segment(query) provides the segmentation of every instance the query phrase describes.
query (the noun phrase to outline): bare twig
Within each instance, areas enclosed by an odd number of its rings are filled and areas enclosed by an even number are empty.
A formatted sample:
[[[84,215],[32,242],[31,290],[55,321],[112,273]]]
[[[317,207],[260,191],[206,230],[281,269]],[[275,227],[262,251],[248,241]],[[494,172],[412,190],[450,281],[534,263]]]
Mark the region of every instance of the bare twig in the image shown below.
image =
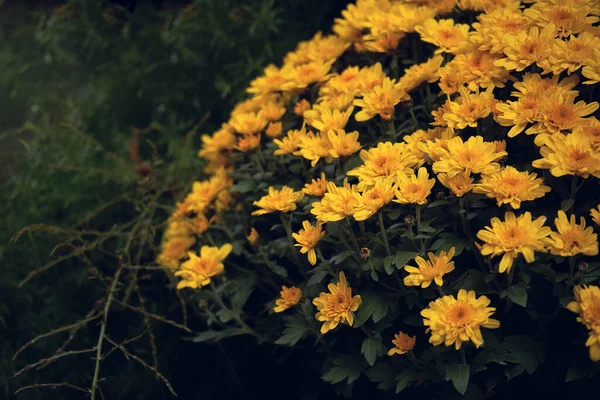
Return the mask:
[[[180,324],[156,314],[150,313],[140,308],[132,306],[128,304],[122,302],[116,299],[112,300],[118,304],[133,311],[137,312],[141,314],[157,320],[162,322],[184,330],[189,333],[194,332],[186,326]]]
[[[68,351],[60,354],[54,355],[51,357],[42,359],[32,364],[27,365],[9,378],[12,379],[18,376],[27,371],[42,365],[47,365],[57,360],[71,355],[75,355],[87,353],[92,352],[96,350],[96,348],[88,348],[90,349]]]
[[[89,390],[84,388],[83,388],[64,382],[60,383],[54,383],[36,384],[23,387],[19,388],[14,394],[18,394],[26,390],[40,388],[46,388],[48,387],[52,389],[55,389],[59,387],[66,387],[80,391],[85,393],[89,393]]]
[[[75,328],[77,328],[99,317],[103,313],[98,313],[90,317],[87,317],[84,319],[72,324],[60,327],[45,333],[37,336],[26,343],[22,347],[17,350],[12,359],[13,361],[27,348],[39,340],[53,335],[62,332]]]
[[[149,335],[151,350],[152,351],[153,365],[154,368],[158,368],[158,359],[156,343],[155,338],[148,316],[144,315],[144,322],[147,326]],[[137,296],[141,306],[145,311],[145,301],[140,290],[139,285],[135,287],[136,289]]]
[[[153,372],[154,372],[155,376],[164,383],[172,394],[177,397],[176,393],[169,382],[158,370],[154,368],[139,357],[131,353],[122,346],[115,342],[105,335],[105,339],[114,346],[118,348],[122,352],[126,358],[130,358],[138,362],[145,368]]]
[[[148,331],[150,327],[149,324],[140,334],[132,338],[127,339],[122,342],[121,342],[120,346],[124,346],[128,344],[138,340],[142,338]],[[107,352],[102,356],[102,360],[106,359],[113,352],[119,348],[117,347],[113,347],[112,349]]]

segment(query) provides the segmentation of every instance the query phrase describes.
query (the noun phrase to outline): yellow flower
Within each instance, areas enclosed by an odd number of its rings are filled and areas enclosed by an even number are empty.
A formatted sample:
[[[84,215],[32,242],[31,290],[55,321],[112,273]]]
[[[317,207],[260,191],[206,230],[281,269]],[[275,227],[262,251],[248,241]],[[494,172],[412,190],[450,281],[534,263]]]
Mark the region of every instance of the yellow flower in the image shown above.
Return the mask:
[[[304,195],[301,191],[296,192],[291,188],[287,186],[283,186],[281,190],[278,190],[273,187],[269,187],[268,194],[264,196],[258,201],[254,201],[253,204],[261,209],[252,212],[252,215],[261,215],[278,211],[286,213],[285,212],[293,211],[297,208],[296,203],[302,199]]]
[[[252,226],[250,233],[247,237],[248,242],[253,246],[257,244],[260,238],[260,236],[256,229],[253,227]]]
[[[318,312],[316,315],[316,319],[325,323],[321,327],[321,333],[324,334],[337,327],[340,322],[346,322],[352,327],[354,320],[354,312],[358,309],[362,302],[361,295],[352,296],[352,290],[348,285],[344,273],[340,272],[339,277],[339,281],[337,285],[330,283],[328,286],[329,293],[324,292],[320,293],[319,297],[314,299],[313,303],[317,308]]]
[[[482,51],[488,51],[493,54],[501,53],[505,45],[503,39],[506,35],[515,34],[522,31],[526,31],[531,26],[531,22],[528,18],[524,17],[522,12],[519,8],[515,9],[500,7],[490,12],[482,13],[477,16],[478,22],[474,22],[472,25],[475,30],[470,36],[470,40]]]
[[[483,175],[480,183],[476,184],[473,192],[485,194],[487,197],[496,199],[499,207],[503,204],[509,204],[515,209],[519,209],[522,201],[530,201],[542,197],[552,189],[543,184],[543,179],[537,177],[536,173],[520,172],[511,166],[507,166],[506,168],[488,175]]]
[[[289,91],[297,89],[303,89],[314,83],[325,81],[329,78],[329,72],[331,68],[331,62],[318,60],[298,65],[285,70],[284,75],[287,81],[280,87],[285,91]]]
[[[338,188],[334,182],[327,182],[327,190],[320,202],[314,202],[310,212],[316,216],[317,220],[324,222],[336,222],[354,214],[357,205],[360,198],[356,185],[349,185],[345,179],[344,186]]]
[[[372,92],[374,88],[382,85],[387,77],[383,71],[382,63],[377,62],[377,63],[371,66],[365,67],[360,70],[359,80],[358,84],[359,88],[358,92],[361,96]]]
[[[418,268],[408,265],[404,267],[405,271],[410,274],[404,278],[404,284],[407,286],[419,286],[423,288],[426,288],[430,286],[432,282],[435,282],[437,286],[443,286],[443,276],[455,269],[454,262],[451,260],[455,253],[455,248],[453,247],[446,253],[445,251],[441,251],[439,256],[435,256],[431,251],[428,254],[429,261],[418,255],[415,260],[418,266]]]
[[[363,221],[369,218],[386,205],[394,198],[394,184],[388,180],[380,180],[372,187],[361,194],[354,209],[353,218],[358,221]]]
[[[207,135],[202,135],[201,139],[202,141],[202,146],[198,154],[198,156],[208,161],[218,157],[224,153],[232,150],[236,143],[236,138],[232,128],[226,124],[222,124],[224,125],[211,136]]]
[[[299,116],[303,116],[304,112],[310,109],[310,103],[305,99],[303,99],[299,101],[294,105],[294,113]]]
[[[584,127],[589,125],[589,119],[584,117],[595,112],[599,107],[599,102],[594,102],[587,104],[583,101],[575,103],[574,100],[578,93],[574,92],[564,94],[560,92],[556,92],[551,95],[547,95],[541,100],[537,124],[528,129],[528,133],[556,133],[570,131],[578,127]]]
[[[275,301],[276,307],[272,310],[277,313],[282,312],[288,309],[294,307],[298,303],[302,296],[302,291],[294,286],[288,288],[288,287],[284,285],[280,293],[280,298]]]
[[[463,172],[468,173],[482,173],[489,174],[499,170],[500,166],[497,161],[508,154],[504,151],[497,151],[496,144],[492,142],[484,142],[482,136],[472,136],[464,143],[462,138],[457,136],[447,141],[446,144],[447,149],[438,147],[437,152],[440,159],[433,164],[433,170],[435,173],[446,172],[449,178]]]
[[[324,172],[322,172],[319,178],[313,180],[309,183],[305,184],[304,188],[301,190],[306,194],[312,196],[319,197],[323,197],[327,189],[327,180]]]
[[[258,133],[263,130],[266,126],[268,122],[261,112],[250,112],[246,113],[243,113],[232,115],[231,119],[229,123],[234,129],[237,132],[243,135],[252,135]]]
[[[358,131],[347,133],[342,129],[338,129],[334,130],[329,130],[327,133],[328,138],[331,145],[330,155],[334,158],[347,157],[353,154],[361,149],[361,145],[358,141],[359,133]]]
[[[437,54],[425,62],[420,64],[416,64],[408,68],[404,71],[403,76],[398,80],[398,85],[407,93],[418,87],[425,82],[431,83],[436,82],[439,78],[439,70],[443,61],[443,56]]]
[[[181,260],[185,258],[188,254],[189,249],[193,246],[196,240],[194,237],[188,236],[175,236],[173,237],[168,237],[162,246],[162,250],[157,259],[157,263],[162,266],[174,269],[178,267]]]
[[[421,40],[433,44],[439,48],[434,52],[437,54],[444,52],[453,53],[458,53],[469,44],[468,34],[469,30],[469,25],[465,24],[455,24],[453,19],[448,19],[436,20],[432,18],[426,21],[421,25],[417,26],[415,29],[421,36]]]
[[[522,31],[515,34],[509,34],[504,36],[503,40],[505,46],[503,50],[506,57],[495,61],[495,65],[503,67],[509,70],[523,71],[527,67],[534,64],[545,70],[548,68],[548,61],[552,48],[552,43],[555,37],[556,27],[551,24],[545,27],[540,31],[538,27],[531,27],[528,32]]]
[[[413,172],[411,168],[417,164],[417,158],[410,152],[410,147],[405,143],[379,142],[376,147],[366,150],[361,150],[359,156],[364,164],[349,171],[346,175],[358,177],[359,181],[358,188],[362,191],[372,187],[378,180],[387,179],[395,180],[397,175],[403,172],[410,176]]]
[[[593,56],[585,60],[583,68],[581,72],[584,77],[588,78],[588,80],[582,83],[588,85],[595,84],[600,82],[600,49],[596,48]]]
[[[261,136],[260,134],[257,135],[252,134],[246,135],[238,138],[238,141],[234,148],[244,153],[247,153],[258,148],[260,144]]]
[[[581,133],[588,137],[589,140],[592,147],[596,152],[600,151],[600,120],[594,117],[588,118],[589,125],[581,127],[581,126],[574,129],[574,132]]]
[[[570,36],[568,40],[563,40],[555,39],[553,49],[549,59],[550,64],[552,68],[552,72],[557,75],[566,70],[570,74],[576,71],[583,66],[594,57],[594,50],[600,48],[600,38],[589,32],[583,32],[576,36]]]
[[[307,134],[306,130],[303,128],[299,130],[289,130],[286,136],[281,139],[283,140],[276,139],[273,141],[279,148],[272,153],[277,156],[280,155],[294,154],[298,149],[303,139]]]
[[[426,332],[431,332],[430,343],[436,346],[443,344],[447,346],[455,345],[455,349],[460,349],[462,343],[471,341],[478,348],[484,343],[481,332],[481,328],[496,329],[501,325],[498,320],[490,318],[494,313],[496,309],[488,306],[491,301],[485,296],[476,297],[476,292],[460,289],[457,298],[451,295],[445,296],[429,303],[429,307],[420,312],[423,317],[423,324],[428,327]]]
[[[589,256],[594,256],[598,254],[598,239],[597,234],[593,233],[592,227],[586,227],[586,223],[584,217],[580,217],[580,224],[577,224],[575,215],[571,215],[568,220],[564,211],[560,210],[558,216],[555,220],[555,226],[559,232],[551,232],[548,241],[550,252],[555,255],[559,255],[565,257],[570,257],[579,254],[583,254]]]
[[[264,103],[260,109],[260,114],[261,112],[263,118],[270,122],[278,121],[282,118],[286,111],[286,109],[280,101],[272,101],[270,102]]]
[[[511,76],[509,72],[505,68],[497,66],[493,63],[500,57],[491,54],[485,51],[470,51],[463,54],[458,54],[452,62],[456,65],[454,71],[458,71],[463,82],[467,84],[470,90],[475,91],[479,88],[500,87],[501,89]]]
[[[541,169],[549,169],[552,175],[558,177],[566,175],[577,175],[586,178],[590,175],[600,178],[600,153],[594,149],[591,145],[589,137],[582,131],[575,131],[567,135],[560,134],[551,136],[547,135],[541,135],[535,138],[541,138],[536,144],[542,145],[540,152],[543,158],[532,162],[533,167]]]
[[[311,165],[313,168],[322,157],[328,162],[333,161],[330,152],[333,146],[326,135],[319,132],[315,134],[309,132],[302,138],[299,146],[299,150],[294,153],[296,155],[300,155],[304,158],[311,161]]]
[[[466,87],[459,88],[460,96],[449,103],[449,109],[444,113],[443,118],[446,122],[447,126],[451,128],[464,129],[467,127],[477,127],[479,119],[486,118],[492,112],[495,101],[493,94],[493,85],[484,92],[471,93]]]
[[[585,286],[576,286],[574,289],[575,301],[568,303],[567,308],[571,311],[579,314],[577,321],[585,325],[589,331],[589,336],[586,342],[586,346],[590,348],[589,352],[591,361],[600,361],[600,287],[596,286]]]
[[[587,14],[591,12],[590,6],[578,0],[547,0],[545,1],[535,2],[532,6],[524,11],[524,15],[540,27],[544,27],[548,25],[553,25],[555,33],[562,37],[567,37],[573,34],[577,34],[586,30],[591,30],[593,23],[598,22],[598,18],[594,16],[587,17]]]
[[[362,108],[354,117],[359,122],[368,120],[378,115],[385,120],[390,120],[393,118],[395,105],[402,101],[408,101],[410,97],[398,83],[394,80],[386,77],[383,81],[381,85],[376,86],[369,92],[363,94],[363,98],[354,100],[354,105]]]
[[[397,190],[394,192],[397,199],[393,201],[402,204],[407,204],[412,203],[421,205],[427,203],[427,197],[431,194],[431,190],[435,183],[435,179],[430,179],[426,168],[420,167],[417,175],[408,176],[402,173],[398,175],[397,182]]]
[[[594,223],[600,226],[600,205],[599,205],[594,209],[593,207],[590,211],[590,215]]]
[[[267,127],[265,131],[266,135],[272,138],[276,138],[280,136],[282,132],[282,123],[280,122],[270,122]]]
[[[473,183],[473,178],[470,174],[466,172],[462,172],[450,178],[447,174],[441,173],[437,174],[437,178],[440,183],[451,191],[456,197],[461,197],[472,190],[475,186]]]
[[[188,254],[190,259],[182,264],[179,271],[174,274],[182,279],[177,286],[177,290],[188,287],[194,289],[207,285],[211,282],[211,278],[223,272],[224,268],[222,261],[228,256],[232,249],[232,245],[227,243],[220,247],[204,246],[201,247],[199,256],[190,251]]]
[[[533,221],[531,213],[527,212],[516,218],[513,212],[505,212],[505,222],[495,217],[491,219],[491,227],[488,226],[481,230],[477,234],[477,238],[485,242],[482,246],[478,245],[482,256],[490,255],[493,257],[503,254],[499,267],[499,273],[510,272],[515,258],[522,253],[526,262],[531,263],[535,261],[534,251],[547,252],[544,245],[547,237],[551,232],[551,228],[543,226],[547,217],[540,217]]]
[[[320,240],[324,237],[325,233],[322,229],[322,222],[318,221],[315,227],[308,221],[303,221],[302,224],[303,228],[297,233],[292,233],[292,237],[296,240],[297,244],[294,246],[301,247],[300,252],[304,254],[308,253],[308,259],[311,265],[315,265],[317,261],[315,248]]]
[[[414,336],[412,337],[402,332],[398,332],[400,333],[394,335],[394,340],[392,340],[394,347],[388,351],[388,356],[393,356],[391,355],[397,354],[401,355],[406,353],[410,351],[414,348],[416,341],[416,337]]]
[[[263,75],[255,79],[251,82],[247,92],[258,96],[282,90],[282,86],[286,81],[282,71],[276,66],[271,64],[265,67]]]
[[[320,131],[327,131],[337,129],[344,129],[352,113],[354,108],[350,107],[345,111],[341,112],[340,110],[333,110],[327,107],[320,105],[314,105],[312,109],[305,112],[303,117],[306,119],[307,123]]]

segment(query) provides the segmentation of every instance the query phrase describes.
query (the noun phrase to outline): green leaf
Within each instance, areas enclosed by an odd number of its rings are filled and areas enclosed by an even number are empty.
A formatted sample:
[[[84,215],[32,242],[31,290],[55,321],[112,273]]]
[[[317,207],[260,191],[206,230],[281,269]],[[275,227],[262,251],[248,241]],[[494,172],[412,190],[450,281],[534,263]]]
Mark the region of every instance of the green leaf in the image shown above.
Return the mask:
[[[373,366],[375,362],[377,356],[377,352],[380,345],[379,340],[374,337],[367,337],[363,342],[361,348],[361,352],[364,356],[366,361],[368,362],[370,366]]]
[[[367,370],[365,374],[371,381],[376,382],[383,382],[387,381],[394,380],[395,373],[391,365],[386,362],[378,362],[375,366]]]
[[[211,330],[202,332],[198,334],[189,340],[196,343],[200,343],[208,341],[218,341],[224,338],[244,334],[244,332],[238,329],[230,328],[220,331],[215,331]]]
[[[356,254],[355,251],[349,250],[345,250],[331,258],[330,261],[337,265],[341,263],[347,259],[347,258],[352,256]]]
[[[469,381],[470,369],[468,364],[456,364],[452,365],[449,365],[446,371],[446,380],[451,380],[456,390],[462,395],[464,395],[467,389]]]
[[[561,210],[566,212],[567,211],[573,206],[574,202],[574,200],[572,199],[566,199],[561,202]]]
[[[237,192],[242,194],[245,193],[250,192],[256,189],[257,187],[256,182],[251,180],[245,180],[247,181],[242,181],[232,187],[231,187],[230,191],[233,192]]]
[[[594,368],[592,361],[587,360],[583,362],[577,362],[574,364],[567,370],[565,380],[566,383],[574,381],[585,377],[593,373],[593,366]]]
[[[319,283],[328,275],[328,271],[324,269],[319,269],[314,271],[314,273],[309,279],[307,283],[307,285],[314,285]]]
[[[510,300],[511,300],[515,303],[523,307],[526,307],[527,303],[527,292],[524,287],[517,285],[516,285],[509,287],[507,290],[507,294]]]
[[[334,361],[335,366],[325,373],[322,377],[323,380],[333,384],[338,383],[346,379],[348,384],[353,383],[368,366],[368,365],[362,356],[355,354],[350,355],[343,355],[333,360]]]
[[[392,256],[385,256],[383,260],[383,266],[387,274],[390,275],[394,272],[394,270],[392,266],[392,262],[394,259],[394,257]]]
[[[303,338],[308,336],[312,331],[311,327],[303,316],[299,315],[294,316],[285,318],[286,326],[281,337],[275,341],[275,344],[286,345],[291,347],[295,345],[299,341]]]
[[[363,301],[358,310],[355,322],[357,327],[362,325],[370,318],[372,318],[373,322],[377,323],[387,315],[389,307],[393,305],[397,302],[397,297],[393,295],[385,295],[372,292],[367,292],[361,295]]]
[[[393,260],[397,268],[400,269],[404,267],[407,263],[418,255],[419,254],[415,252],[399,251],[401,252],[396,252],[393,257]]]
[[[397,379],[397,383],[395,393],[399,393],[405,389],[412,380],[413,379],[413,375],[411,371],[406,371],[408,372],[403,372],[399,374],[396,378]]]

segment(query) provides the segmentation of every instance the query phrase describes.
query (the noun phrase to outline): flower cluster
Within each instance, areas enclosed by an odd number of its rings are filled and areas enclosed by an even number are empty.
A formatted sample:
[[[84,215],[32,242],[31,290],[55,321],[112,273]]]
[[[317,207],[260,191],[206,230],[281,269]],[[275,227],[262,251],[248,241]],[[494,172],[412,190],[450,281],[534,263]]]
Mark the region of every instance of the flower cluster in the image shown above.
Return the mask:
[[[600,226],[600,207],[595,197],[600,177],[600,124],[594,86],[600,82],[600,5],[592,0],[491,1],[485,0],[359,0],[342,11],[329,36],[319,33],[288,54],[280,67],[271,64],[248,87],[249,98],[236,106],[227,122],[213,134],[203,136],[200,153],[212,178],[196,185],[171,218],[159,262],[187,278],[182,286],[199,287],[212,275],[202,272],[192,278],[188,271],[199,261],[187,251],[209,230],[237,246],[242,266],[240,273],[256,275],[259,287],[277,300],[266,307],[284,315],[266,324],[285,333],[276,343],[293,345],[300,339],[313,333],[329,355],[328,343],[321,337],[343,323],[362,327],[367,336],[360,351],[372,366],[384,345],[378,342],[396,332],[389,355],[406,354],[429,377],[435,375],[439,364],[455,364],[451,356],[441,362],[431,346],[416,349],[417,335],[427,335],[430,345],[452,347],[473,352],[486,345],[481,328],[497,329],[489,353],[499,364],[516,363],[502,347],[513,338],[500,328],[503,319],[532,318],[506,325],[549,326],[538,322],[546,308],[519,315],[512,308],[555,304],[559,313],[565,297],[576,296],[568,307],[589,330],[590,358],[600,360],[599,300],[597,267],[598,226],[588,226],[587,217]],[[416,316],[425,327],[408,334]],[[353,296],[346,275],[360,294]],[[503,314],[496,315],[496,308],[505,302]],[[229,208],[230,194],[237,206]],[[323,324],[314,330],[315,319]]]

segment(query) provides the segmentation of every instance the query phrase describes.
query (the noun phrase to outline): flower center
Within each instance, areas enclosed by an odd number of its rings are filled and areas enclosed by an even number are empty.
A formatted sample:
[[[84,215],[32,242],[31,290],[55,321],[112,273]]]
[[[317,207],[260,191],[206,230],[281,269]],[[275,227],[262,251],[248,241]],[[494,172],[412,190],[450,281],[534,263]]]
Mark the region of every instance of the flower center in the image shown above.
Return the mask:
[[[464,326],[468,324],[472,321],[472,317],[474,312],[473,306],[465,303],[457,302],[449,312],[449,319],[452,323],[460,326]]]

